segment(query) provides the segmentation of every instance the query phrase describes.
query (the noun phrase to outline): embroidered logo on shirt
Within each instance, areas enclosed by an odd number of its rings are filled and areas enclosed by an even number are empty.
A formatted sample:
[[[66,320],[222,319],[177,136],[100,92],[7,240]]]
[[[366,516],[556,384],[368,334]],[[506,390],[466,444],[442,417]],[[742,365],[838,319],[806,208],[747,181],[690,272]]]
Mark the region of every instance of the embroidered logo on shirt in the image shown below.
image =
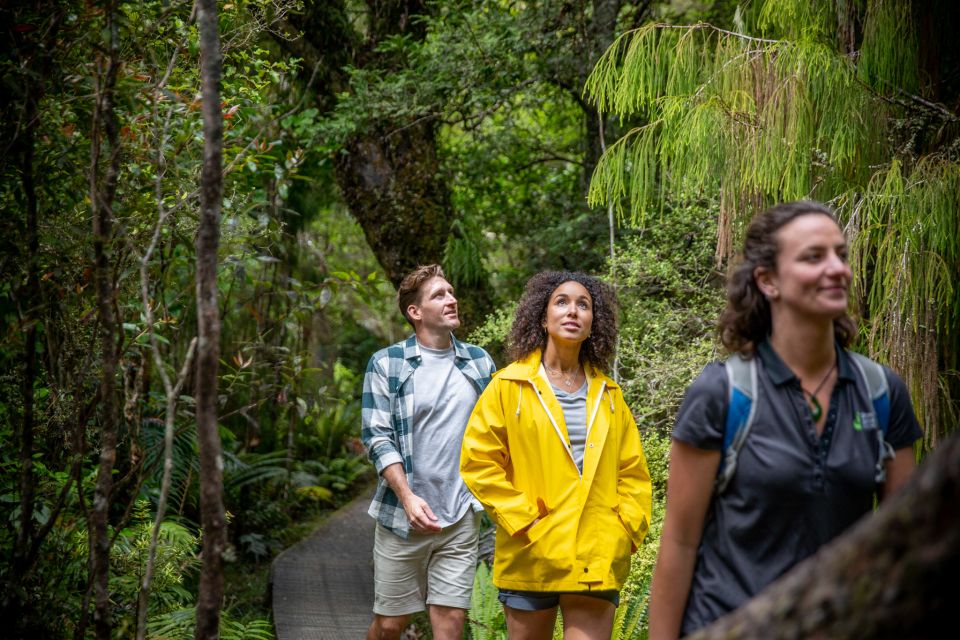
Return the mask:
[[[855,412],[853,423],[853,430],[858,431],[876,429],[878,428],[877,418],[875,413],[871,411],[865,412]]]

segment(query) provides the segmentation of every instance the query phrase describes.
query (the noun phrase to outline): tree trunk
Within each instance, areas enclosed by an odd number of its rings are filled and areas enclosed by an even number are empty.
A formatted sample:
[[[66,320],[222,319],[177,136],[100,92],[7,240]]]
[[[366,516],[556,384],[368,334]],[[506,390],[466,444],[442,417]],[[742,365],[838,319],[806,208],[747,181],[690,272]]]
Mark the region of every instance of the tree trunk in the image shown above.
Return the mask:
[[[451,205],[449,191],[437,155],[436,122],[429,119],[407,121],[375,119],[365,123],[347,142],[336,158],[336,179],[348,208],[363,230],[368,243],[389,280],[396,286],[407,272],[421,264],[441,263],[456,215]],[[349,68],[402,66],[405,62],[388,60],[376,47],[391,36],[402,36],[420,40],[424,37],[424,23],[416,18],[430,10],[424,0],[370,0],[366,3],[368,30],[362,34],[357,33],[351,11],[342,0],[329,0],[325,2],[305,2],[303,15],[286,26],[286,37],[277,38],[278,45],[287,53],[304,59],[303,80],[313,77],[317,104],[323,112],[335,106],[337,93],[349,90]],[[489,312],[489,282],[484,281],[458,291],[465,323],[462,333],[482,319],[471,311]]]
[[[102,362],[101,397],[103,404],[101,415],[100,457],[89,527],[90,545],[90,574],[94,595],[94,624],[97,640],[110,640],[112,616],[109,589],[109,561],[111,542],[108,526],[119,425],[119,415],[115,387],[115,378],[118,359],[118,328],[115,315],[116,295],[112,276],[111,260],[113,236],[113,210],[120,165],[118,138],[119,129],[114,108],[114,93],[119,67],[119,41],[115,2],[109,2],[106,9],[106,31],[109,38],[107,59],[100,59],[101,73],[96,76],[95,103],[92,122],[90,188],[95,261],[94,272]],[[104,145],[109,152],[105,169],[100,168],[104,157]]]
[[[218,367],[220,347],[220,321],[217,300],[217,266],[222,188],[222,118],[219,93],[221,71],[216,0],[197,0],[197,21],[199,30],[204,138],[204,159],[201,176],[201,202],[200,223],[196,238],[198,342],[195,398],[200,464],[200,502],[203,537],[202,563],[196,617],[196,639],[214,639],[219,637],[220,610],[223,597],[223,557],[226,541],[226,524],[223,500],[222,455],[217,423]]]
[[[34,180],[33,163],[37,112],[35,98],[27,94],[24,118],[26,125],[20,150],[21,162],[21,180],[27,216],[26,233],[26,272],[27,279],[20,316],[21,325],[26,327],[23,349],[24,369],[21,390],[23,409],[19,438],[20,450],[19,454],[20,474],[19,482],[20,500],[20,517],[19,530],[13,553],[13,580],[19,582],[27,571],[27,559],[33,536],[33,508],[36,484],[33,472],[35,382],[37,374],[37,357],[36,352],[38,319],[35,314],[40,292],[37,261],[39,249],[37,220],[38,206]],[[3,597],[5,610],[14,589]]]
[[[955,627],[955,588],[960,569],[960,432],[955,433],[929,454],[908,485],[874,514],[863,519],[850,531],[802,563],[747,604],[690,637],[686,640],[777,640],[781,639],[880,640],[941,638]]]
[[[424,121],[407,127],[392,130],[385,124],[352,139],[336,164],[338,181],[351,212],[362,227],[368,243],[392,283],[397,286],[406,273],[422,264],[441,263],[453,219],[448,192],[439,179],[439,166],[436,151],[435,127],[432,123]]]

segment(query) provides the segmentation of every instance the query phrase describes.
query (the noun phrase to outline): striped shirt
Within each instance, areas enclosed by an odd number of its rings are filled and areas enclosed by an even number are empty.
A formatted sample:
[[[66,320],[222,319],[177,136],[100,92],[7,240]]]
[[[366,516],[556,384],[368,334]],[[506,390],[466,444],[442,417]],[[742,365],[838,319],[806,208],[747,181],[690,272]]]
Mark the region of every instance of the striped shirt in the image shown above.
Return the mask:
[[[421,364],[421,353],[414,334],[409,338],[378,351],[369,360],[364,379],[362,399],[362,423],[361,438],[379,475],[378,486],[368,511],[380,524],[400,537],[406,538],[409,532],[409,524],[402,505],[382,475],[383,470],[391,464],[402,463],[408,483],[412,485],[415,474],[415,463],[412,457],[412,433],[414,409],[414,370]],[[479,395],[489,382],[495,369],[493,359],[481,348],[459,341],[451,335],[455,353],[455,365],[471,382]],[[479,511],[483,507],[472,497],[473,509]],[[459,460],[453,460],[450,464],[459,465]]]

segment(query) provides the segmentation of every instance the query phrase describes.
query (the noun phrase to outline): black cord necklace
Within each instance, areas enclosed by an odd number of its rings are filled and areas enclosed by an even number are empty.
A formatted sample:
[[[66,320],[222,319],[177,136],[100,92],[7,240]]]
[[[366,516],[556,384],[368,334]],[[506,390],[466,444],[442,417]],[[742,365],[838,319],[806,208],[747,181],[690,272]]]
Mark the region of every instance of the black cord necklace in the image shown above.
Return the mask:
[[[830,377],[837,365],[836,359],[821,381],[812,393],[808,391],[803,387],[801,381],[801,389],[805,395],[809,396],[808,404],[814,424],[819,421],[823,414],[823,409],[817,397],[817,395]]]

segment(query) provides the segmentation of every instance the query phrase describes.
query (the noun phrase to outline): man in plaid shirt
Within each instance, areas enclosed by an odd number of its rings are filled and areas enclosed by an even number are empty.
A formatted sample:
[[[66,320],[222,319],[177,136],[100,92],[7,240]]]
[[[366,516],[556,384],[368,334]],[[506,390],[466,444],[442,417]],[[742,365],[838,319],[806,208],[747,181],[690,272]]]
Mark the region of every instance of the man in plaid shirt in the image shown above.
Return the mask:
[[[478,552],[478,535],[481,506],[469,492],[459,475],[459,454],[465,426],[474,405],[496,367],[484,349],[458,341],[451,333],[460,326],[457,299],[438,264],[418,268],[404,278],[398,290],[398,306],[414,330],[414,336],[374,353],[365,373],[362,401],[362,439],[380,477],[369,512],[377,521],[374,546],[375,597],[374,618],[367,635],[368,640],[398,639],[413,613],[428,610],[435,640],[460,640],[469,607]]]

